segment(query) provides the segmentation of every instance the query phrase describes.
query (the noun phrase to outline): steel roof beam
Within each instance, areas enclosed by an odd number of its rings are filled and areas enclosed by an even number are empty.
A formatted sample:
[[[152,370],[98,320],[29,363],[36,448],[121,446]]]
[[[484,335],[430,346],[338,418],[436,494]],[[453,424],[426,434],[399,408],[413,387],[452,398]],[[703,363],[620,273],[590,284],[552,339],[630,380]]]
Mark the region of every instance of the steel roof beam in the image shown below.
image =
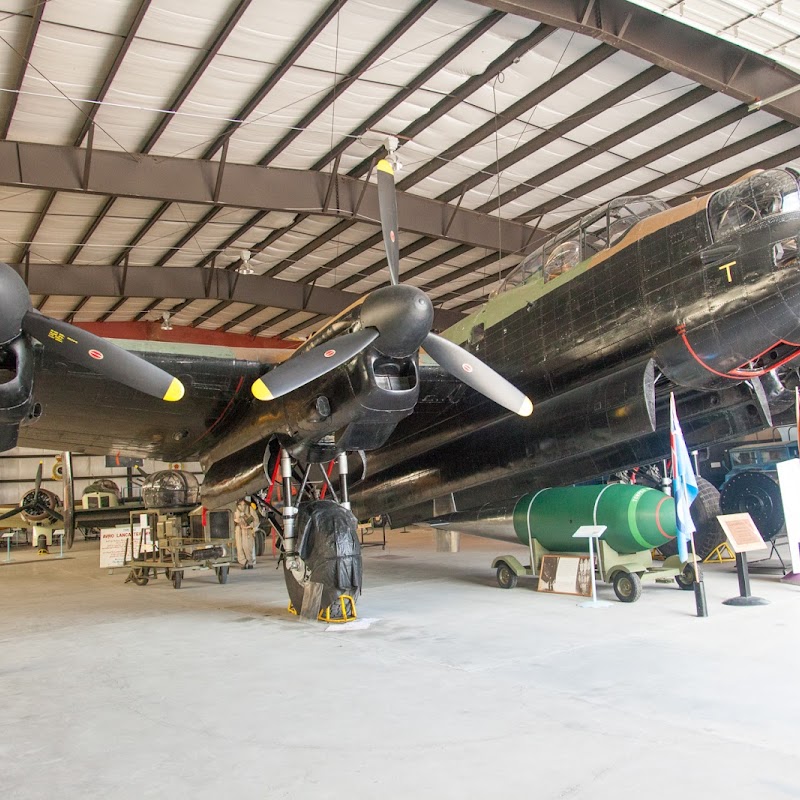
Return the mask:
[[[470,0],[477,5],[521,16],[598,39],[624,51],[748,104],[760,99],[770,97],[797,86],[797,75],[793,70],[750,50],[623,0]],[[793,93],[764,106],[766,110],[798,126],[800,122],[800,93]]]
[[[343,289],[355,284],[381,270],[382,269],[388,269],[386,257],[384,256],[372,264],[345,278],[334,285],[337,289]],[[401,249],[399,254],[400,262],[405,258],[422,249],[436,240],[429,237],[422,237]],[[401,272],[400,278],[402,283],[404,276]]]
[[[127,296],[123,296],[118,299],[108,310],[98,317],[97,322],[104,322],[108,320],[116,311],[120,309],[129,298]]]
[[[432,7],[437,0],[419,0],[416,6],[356,64],[352,71],[340,80],[296,123],[287,132],[261,159],[258,163],[263,166],[268,165],[298,137],[344,92],[355,82]]]
[[[335,16],[347,0],[334,0],[319,16],[269,77],[238,112],[237,119],[244,119],[251,114],[285,75],[316,37]],[[201,158],[209,161],[219,151],[242,124],[242,122],[231,122],[205,151]],[[188,235],[189,240],[195,236],[206,223],[214,219],[219,212],[218,208],[192,227]],[[237,230],[233,240],[240,238],[257,223],[259,215],[257,214]],[[205,266],[213,257],[213,253],[201,259],[198,266]],[[152,219],[145,226],[152,224]]]
[[[579,198],[630,173],[680,149],[687,145],[698,141],[704,137],[740,120],[747,114],[747,106],[737,106],[719,116],[691,129],[632,159],[628,160],[614,168],[603,172],[595,178],[569,190],[569,196],[557,196],[517,217],[519,221],[527,221],[551,212],[575,198]],[[519,194],[513,190],[501,195],[495,200],[480,207],[484,210],[497,207],[497,202],[504,204],[515,198]],[[525,187],[525,191],[530,192],[536,184]],[[788,129],[795,127],[787,123],[780,123],[786,125]]]
[[[339,177],[338,208],[324,208],[329,176],[324,173],[228,163],[221,183],[218,208],[225,206],[263,210],[273,209],[323,215],[374,222],[379,218],[377,187],[346,176]],[[164,201],[212,204],[217,167],[212,163],[187,159],[146,156],[130,157],[127,153],[94,150],[86,191],[102,195],[147,198]],[[417,234],[493,249],[519,250],[527,245],[531,230],[522,224],[405,192],[398,192],[397,199],[401,229]],[[83,171],[85,152],[79,148],[5,141],[0,143],[0,184],[83,192]],[[185,238],[187,242],[195,233],[194,229]]]
[[[257,335],[270,327],[274,324],[279,324],[283,321],[297,314],[298,310],[287,310],[278,314],[272,318],[247,331],[247,334],[252,335]]]
[[[594,117],[626,100],[632,95],[664,76],[667,72],[657,67],[650,67],[614,89],[544,131],[504,156],[488,164],[468,178],[440,194],[437,199],[448,202],[458,197],[464,192],[471,190],[515,164],[590,121]],[[577,78],[584,70],[571,73]],[[592,55],[593,51],[576,64]]]
[[[413,138],[447,113],[473,93],[488,83],[504,70],[510,67],[516,60],[539,44],[554,32],[555,28],[545,25],[540,25],[527,36],[515,42],[505,51],[487,66],[483,72],[468,79],[456,89],[445,96],[429,111],[402,130],[396,137],[402,141]],[[363,160],[347,174],[352,177],[358,177],[368,172],[376,153]],[[378,151],[377,155],[385,153],[382,146]]]
[[[570,190],[570,197],[556,197],[521,215],[520,220],[530,220],[543,214],[547,214],[569,202],[574,197],[581,197],[663,157],[708,134],[709,128],[713,130],[725,127],[737,118],[737,112],[746,111],[746,106],[739,106],[723,114],[652,149]],[[796,127],[784,119],[777,123],[704,156],[641,186],[630,190],[627,194],[646,194],[662,186],[666,186],[692,173],[737,154],[750,147],[754,147],[792,130]],[[562,222],[557,227],[561,229],[567,225]],[[698,132],[700,128],[707,129],[702,133]],[[575,219],[584,215],[580,213]]]
[[[707,155],[635,188],[631,193],[638,195],[650,193],[689,176],[698,171],[714,165],[757,146],[776,137],[795,129],[795,125],[783,120],[777,123]],[[583,212],[559,224],[558,229],[565,229],[582,217]],[[710,190],[699,184],[696,192],[705,193]]]
[[[293,266],[303,258],[313,252],[321,246],[353,226],[355,222],[351,220],[341,220],[323,233],[315,237],[307,244],[277,264],[264,272],[271,277],[278,275],[286,269]]]
[[[46,5],[46,1],[37,3],[33,6],[30,24],[24,50],[19,56],[21,61],[13,90],[10,95],[8,111],[0,133],[0,138],[6,139],[12,122],[21,89],[25,76]]]
[[[201,228],[215,217],[221,211],[221,207],[217,206],[209,209],[198,222],[195,223],[174,245],[170,246],[156,263],[156,266],[165,266],[172,257],[195,237]]]
[[[160,206],[151,215],[145,223],[121,250],[117,254],[113,259],[113,263],[117,264],[121,263],[131,250],[135,248],[156,223],[162,218],[172,203],[166,202],[162,202]]]
[[[229,248],[239,239],[255,226],[268,215],[269,211],[260,211],[255,214],[245,223],[232,234],[220,243],[209,253],[193,266],[198,267],[203,267],[211,263],[217,254]]]
[[[348,148],[354,139],[364,134],[423,86],[436,74],[501,20],[506,15],[500,12],[491,12],[480,20],[461,38],[392,97],[345,137],[340,142],[313,165],[312,169],[320,170]]]
[[[95,102],[91,103],[83,121],[74,139],[76,146],[80,146],[88,132],[125,58],[144,18],[153,0],[141,0],[139,7],[115,56],[113,64],[106,74],[102,85],[95,98]]]
[[[206,292],[206,271],[190,267],[130,267],[127,272],[126,297],[186,298],[187,304],[199,300],[231,301],[266,307],[277,307],[298,312],[303,311],[331,316],[337,314],[358,300],[361,295],[332,288],[314,286],[258,275],[235,275],[223,270],[214,270],[210,284]],[[28,268],[28,287],[32,294],[95,296],[118,297],[118,281],[120,268],[107,265],[76,266],[61,264],[32,264]],[[26,268],[24,264],[11,265],[22,276]],[[450,315],[450,325],[458,319],[458,315]]]
[[[235,327],[243,323],[264,310],[264,306],[253,306],[241,313],[231,320],[220,327],[219,330],[226,332]]]
[[[185,101],[205,72],[246,11],[252,0],[240,0],[210,44],[202,57],[171,103],[169,108],[162,113],[162,117],[150,133],[140,149],[141,153],[149,153],[165,130],[169,123]]]
[[[398,188],[405,189],[416,184],[482,141],[495,135],[499,129],[513,122],[519,117],[615,53],[614,47],[600,45],[565,68],[485,123],[432,159],[399,182]],[[636,77],[640,79],[631,90],[601,109],[601,111],[664,75],[665,71],[651,67]],[[448,191],[449,199],[458,197],[470,187],[464,181]],[[571,115],[582,118],[580,124],[588,121],[588,110],[600,100]],[[478,173],[479,183],[490,175]],[[606,95],[623,92],[623,87],[619,87]],[[541,132],[533,141],[537,141],[546,132]],[[649,72],[648,79],[641,78]],[[500,169],[506,169],[507,165],[501,165]],[[505,158],[516,153],[516,149]],[[639,86],[641,80],[646,81]]]
[[[333,0],[322,12],[288,53],[282,58],[280,63],[267,79],[236,114],[236,120],[246,120],[294,65],[298,59],[312,43],[319,33],[327,26],[345,4],[346,0]],[[245,123],[238,121],[229,123],[223,131],[206,150],[202,155],[202,159],[207,160],[212,158],[222,147],[225,142]]]
[[[195,318],[188,324],[194,328],[200,321],[209,321],[217,314],[226,308],[233,304],[234,300],[222,300],[212,307],[203,312]]]
[[[333,259],[306,276],[306,281],[312,281],[334,270],[339,266],[351,260],[362,253],[381,243],[383,239],[382,231],[372,235],[358,244],[341,253]]]
[[[90,299],[89,295],[82,297],[73,309],[65,318],[65,322],[72,323],[74,320],[75,316],[87,303]]]
[[[507,202],[527,193],[533,189],[542,186],[602,153],[610,151],[614,147],[630,139],[644,131],[672,117],[713,94],[713,91],[705,87],[698,86],[662,107],[618,130],[540,173],[529,178],[503,195],[503,202]],[[531,219],[536,215],[531,215]]]
[[[252,0],[241,0],[210,44],[204,55],[181,88],[168,109],[163,112],[161,117],[141,147],[140,152],[146,154],[151,151],[171,120],[192,91],[239,21]],[[114,77],[143,16],[147,4],[143,4],[123,46],[120,51],[101,92],[101,100]],[[79,244],[72,252],[66,262],[73,263],[105,217],[113,204],[115,198],[111,198],[100,211]],[[80,144],[83,137],[83,130],[76,144]],[[95,114],[99,104],[93,107]]]
[[[162,298],[158,297],[153,300],[143,309],[134,316],[134,321],[139,321],[143,320],[145,316],[153,310],[154,310],[157,305],[162,302]]]
[[[523,54],[534,48],[554,32],[554,28],[545,25],[541,25],[528,36],[516,42],[497,58],[480,74],[468,79],[457,89],[442,99],[427,113],[404,129],[398,136],[401,140],[411,138],[443,116],[459,103],[490,81]],[[376,157],[386,152],[382,146],[376,154],[363,160],[348,173],[349,177],[360,177],[367,173]],[[357,245],[349,251],[339,255],[347,260],[356,254]],[[498,19],[484,20],[487,31]],[[381,264],[377,262],[367,269],[371,275]],[[432,235],[427,243],[443,236]],[[457,48],[464,49],[459,41]],[[331,269],[329,265],[321,269]],[[447,213],[454,214],[451,208]],[[455,52],[447,61],[454,57]],[[405,222],[401,213],[400,218]]]
[[[298,333],[308,327],[324,321],[325,317],[318,315],[305,321],[295,325],[279,333],[281,337],[287,337]]]
[[[293,222],[281,228],[272,230],[270,234],[260,241],[251,245],[247,248],[253,256],[262,252],[286,233],[299,226],[309,215],[307,214],[298,214]],[[225,266],[226,270],[231,271],[236,270],[242,263],[241,257]],[[211,260],[208,255],[206,259]]]

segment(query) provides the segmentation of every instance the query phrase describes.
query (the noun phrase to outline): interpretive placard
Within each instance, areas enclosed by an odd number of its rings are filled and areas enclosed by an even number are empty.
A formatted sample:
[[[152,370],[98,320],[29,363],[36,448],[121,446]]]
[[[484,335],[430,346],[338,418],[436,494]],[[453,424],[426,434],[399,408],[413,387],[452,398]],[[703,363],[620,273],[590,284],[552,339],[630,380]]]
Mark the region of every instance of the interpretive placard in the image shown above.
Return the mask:
[[[591,578],[591,563],[588,555],[572,556],[547,554],[542,557],[540,572],[537,590],[543,592],[584,596],[588,597],[592,595]]]
[[[765,549],[766,545],[750,514],[745,512],[725,515],[721,515],[717,517],[725,533],[732,550],[736,553],[743,553],[758,550]]]
[[[130,530],[129,526],[121,527],[105,528],[101,529],[100,540],[100,560],[99,567],[103,569],[123,566],[124,562],[126,543],[128,546],[128,554],[130,557]]]

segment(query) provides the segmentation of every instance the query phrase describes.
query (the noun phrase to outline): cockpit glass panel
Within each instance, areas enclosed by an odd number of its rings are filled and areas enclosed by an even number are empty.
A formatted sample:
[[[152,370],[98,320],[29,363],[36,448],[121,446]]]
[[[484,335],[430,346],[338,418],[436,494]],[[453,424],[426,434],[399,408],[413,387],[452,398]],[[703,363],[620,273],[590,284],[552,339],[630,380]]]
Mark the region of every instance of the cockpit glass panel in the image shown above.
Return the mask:
[[[545,283],[569,270],[580,262],[580,245],[578,240],[568,240],[557,245],[548,256],[544,268],[544,279]]]
[[[620,242],[637,222],[667,209],[666,203],[653,196],[618,198],[589,213],[524,259],[507,277],[496,293],[497,294],[541,278],[545,283],[598,253]]]
[[[797,181],[790,173],[784,170],[767,170],[714,194],[709,201],[708,212],[712,235],[715,240],[729,236],[749,225],[777,214],[800,210],[800,198]]]

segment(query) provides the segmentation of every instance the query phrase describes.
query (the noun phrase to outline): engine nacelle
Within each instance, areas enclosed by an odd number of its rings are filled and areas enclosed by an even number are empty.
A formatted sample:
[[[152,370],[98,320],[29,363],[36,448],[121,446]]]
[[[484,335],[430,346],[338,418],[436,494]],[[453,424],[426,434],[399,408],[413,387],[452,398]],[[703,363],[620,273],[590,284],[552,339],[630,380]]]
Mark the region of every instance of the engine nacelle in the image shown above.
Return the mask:
[[[369,347],[344,369],[332,372],[315,382],[312,391],[296,399],[289,397],[285,406],[289,435],[278,435],[282,445],[293,457],[309,462],[321,463],[333,459],[341,452],[376,449],[384,444],[399,422],[413,411],[419,396],[419,377],[417,357],[391,358]]]
[[[20,422],[34,415],[33,386],[34,364],[32,343],[25,337],[19,337],[4,345],[0,351],[0,452],[16,447]]]

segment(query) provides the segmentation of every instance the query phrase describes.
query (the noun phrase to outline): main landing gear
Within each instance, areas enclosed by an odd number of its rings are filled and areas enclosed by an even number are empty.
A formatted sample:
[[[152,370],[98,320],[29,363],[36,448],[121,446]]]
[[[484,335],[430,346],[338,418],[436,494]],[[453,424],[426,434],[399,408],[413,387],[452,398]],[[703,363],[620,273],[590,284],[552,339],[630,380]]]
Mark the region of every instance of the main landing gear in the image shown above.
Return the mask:
[[[292,505],[292,468],[289,454],[281,450],[281,474],[284,502],[282,512],[283,530],[281,545],[284,576],[290,600],[289,609],[303,618],[337,622],[348,621],[356,617],[355,600],[360,594],[362,582],[362,563],[357,521],[350,509],[348,493],[348,469],[346,453],[338,456],[339,478],[339,498],[333,492],[333,486],[327,483],[335,500],[312,500]],[[305,478],[297,496],[301,498],[309,473],[307,469]]]

